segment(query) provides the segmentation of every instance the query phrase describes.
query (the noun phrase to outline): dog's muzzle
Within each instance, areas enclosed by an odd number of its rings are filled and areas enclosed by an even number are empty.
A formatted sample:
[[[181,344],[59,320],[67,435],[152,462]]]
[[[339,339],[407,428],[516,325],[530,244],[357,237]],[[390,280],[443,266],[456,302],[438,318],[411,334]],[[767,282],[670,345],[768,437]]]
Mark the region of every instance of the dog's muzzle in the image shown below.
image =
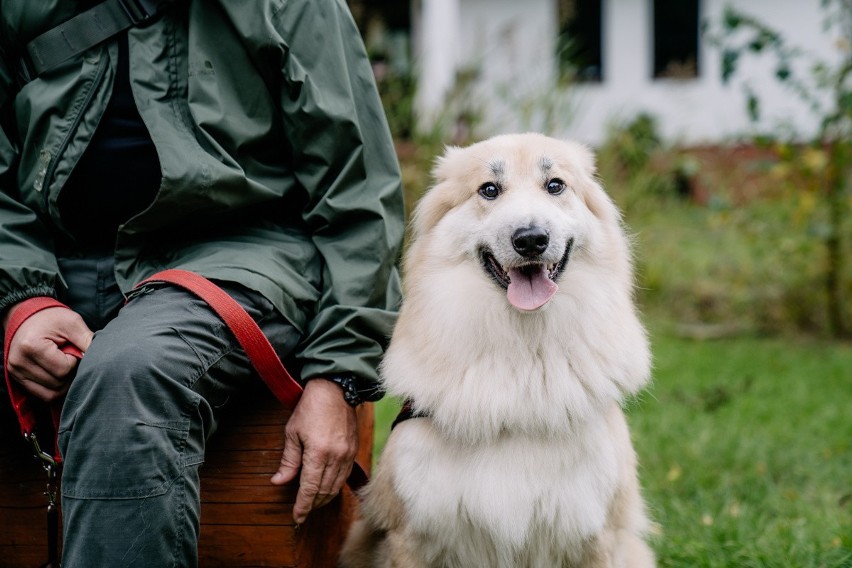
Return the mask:
[[[506,290],[508,302],[516,308],[523,311],[534,311],[546,304],[555,294],[558,289],[557,281],[569,259],[574,239],[568,241],[561,259],[555,263],[546,263],[541,261],[541,256],[551,244],[548,233],[541,228],[532,227],[519,229],[512,235],[512,246],[523,261],[513,265],[502,265],[487,247],[482,247],[480,254],[483,269],[493,279],[497,285]]]

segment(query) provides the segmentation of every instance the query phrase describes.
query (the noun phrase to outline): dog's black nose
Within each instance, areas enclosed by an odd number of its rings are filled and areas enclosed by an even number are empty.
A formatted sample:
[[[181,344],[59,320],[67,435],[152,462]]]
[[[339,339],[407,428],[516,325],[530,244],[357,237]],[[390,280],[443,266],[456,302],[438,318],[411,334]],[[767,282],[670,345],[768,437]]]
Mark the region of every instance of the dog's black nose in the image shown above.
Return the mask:
[[[523,228],[516,230],[512,237],[512,243],[515,250],[521,255],[525,257],[533,257],[542,254],[547,248],[549,241],[549,234],[542,227],[534,227]]]

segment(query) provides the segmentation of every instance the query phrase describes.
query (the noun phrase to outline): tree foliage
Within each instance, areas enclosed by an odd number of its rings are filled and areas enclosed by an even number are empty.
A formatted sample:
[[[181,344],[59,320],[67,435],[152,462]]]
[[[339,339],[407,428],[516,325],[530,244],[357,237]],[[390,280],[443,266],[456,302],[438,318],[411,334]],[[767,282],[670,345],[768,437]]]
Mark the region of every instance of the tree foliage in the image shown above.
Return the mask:
[[[849,207],[852,149],[852,0],[821,0],[825,33],[835,38],[840,57],[828,60],[815,55],[768,25],[761,18],[730,7],[726,8],[717,30],[705,30],[714,46],[720,51],[722,80],[727,83],[738,74],[742,61],[749,57],[765,57],[771,61],[775,80],[804,102],[820,123],[817,132],[808,139],[801,151],[791,151],[788,140],[778,143],[780,158],[790,172],[791,187],[805,195],[811,204],[816,197],[822,214],[813,216],[812,234],[819,238],[826,253],[822,276],[828,319],[833,335],[842,336],[848,333],[843,317],[845,241],[848,236],[843,234],[843,223]],[[746,80],[742,84],[748,116],[757,123],[761,115],[761,95]]]

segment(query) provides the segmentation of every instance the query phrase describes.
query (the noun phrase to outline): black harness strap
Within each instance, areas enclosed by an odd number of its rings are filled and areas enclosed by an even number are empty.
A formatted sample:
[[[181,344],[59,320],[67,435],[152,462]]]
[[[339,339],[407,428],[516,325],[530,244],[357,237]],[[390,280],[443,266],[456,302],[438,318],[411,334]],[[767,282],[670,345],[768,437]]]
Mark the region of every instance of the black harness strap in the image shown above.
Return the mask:
[[[419,412],[415,411],[413,401],[410,399],[406,399],[401,408],[399,413],[391,425],[391,430],[393,430],[398,424],[407,420],[415,418],[428,417],[428,413],[423,411]]]
[[[175,0],[105,0],[31,40],[26,47],[26,53],[22,59],[22,66],[28,81],[59,66],[63,63],[128,28],[149,23]]]

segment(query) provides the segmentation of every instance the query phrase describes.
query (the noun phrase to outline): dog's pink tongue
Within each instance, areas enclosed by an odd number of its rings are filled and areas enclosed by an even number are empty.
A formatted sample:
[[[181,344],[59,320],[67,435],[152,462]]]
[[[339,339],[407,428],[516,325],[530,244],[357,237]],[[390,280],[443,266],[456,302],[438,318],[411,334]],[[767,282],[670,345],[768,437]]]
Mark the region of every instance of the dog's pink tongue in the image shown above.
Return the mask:
[[[522,271],[514,268],[509,270],[510,282],[507,292],[507,298],[512,305],[521,310],[535,310],[545,304],[557,291],[558,287],[547,275],[546,268],[542,265],[539,269],[531,273]]]

